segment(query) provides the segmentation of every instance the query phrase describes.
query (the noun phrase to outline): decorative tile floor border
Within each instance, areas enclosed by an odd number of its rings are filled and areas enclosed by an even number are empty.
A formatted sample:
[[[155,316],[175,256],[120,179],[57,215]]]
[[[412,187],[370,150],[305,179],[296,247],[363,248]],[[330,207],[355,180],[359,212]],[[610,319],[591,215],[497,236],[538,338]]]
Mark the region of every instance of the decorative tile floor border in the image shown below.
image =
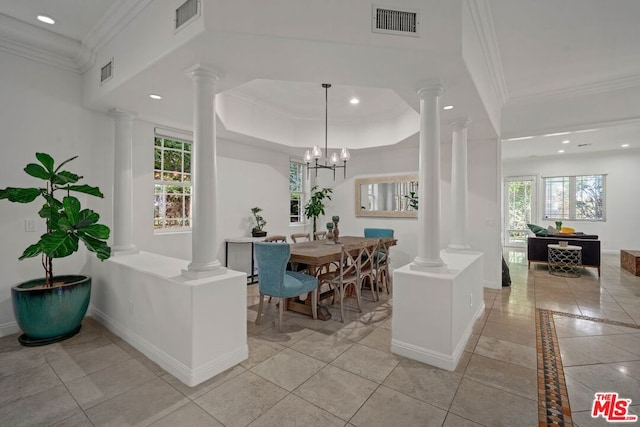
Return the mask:
[[[536,309],[537,370],[538,384],[538,403],[539,427],[553,425],[569,427],[573,425],[563,368],[553,317],[555,315],[626,327],[640,330],[640,325],[623,322],[543,309]]]

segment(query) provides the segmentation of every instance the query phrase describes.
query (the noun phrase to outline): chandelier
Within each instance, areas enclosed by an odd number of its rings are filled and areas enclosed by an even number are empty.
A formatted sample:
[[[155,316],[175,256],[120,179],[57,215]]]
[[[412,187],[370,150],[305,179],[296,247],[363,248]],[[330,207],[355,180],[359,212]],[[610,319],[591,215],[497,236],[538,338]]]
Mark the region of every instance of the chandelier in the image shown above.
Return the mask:
[[[346,166],[347,162],[350,158],[350,153],[346,148],[342,148],[339,155],[337,152],[333,152],[329,157],[327,141],[328,127],[328,89],[332,85],[324,82],[322,86],[325,90],[325,132],[324,155],[324,162],[320,164],[318,160],[322,158],[322,150],[317,144],[311,150],[307,150],[304,155],[304,160],[307,165],[308,174],[311,169],[315,170],[316,178],[318,169],[325,169],[332,170],[334,179],[335,181],[335,170],[342,168],[344,171],[344,176],[346,179]],[[310,166],[311,160],[315,160],[315,166]],[[342,161],[343,165],[337,165]]]

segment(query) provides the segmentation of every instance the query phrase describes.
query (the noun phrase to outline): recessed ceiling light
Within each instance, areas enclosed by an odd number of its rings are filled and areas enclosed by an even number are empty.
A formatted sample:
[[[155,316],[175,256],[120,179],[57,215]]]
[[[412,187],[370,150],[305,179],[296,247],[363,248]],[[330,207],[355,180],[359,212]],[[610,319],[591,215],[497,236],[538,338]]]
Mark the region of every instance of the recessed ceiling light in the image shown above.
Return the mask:
[[[444,110],[450,110],[454,108],[454,106],[452,105],[446,105],[448,106],[444,106],[443,109]]]
[[[553,136],[558,136],[570,134],[570,132],[559,132],[557,133],[546,134],[542,136],[548,137]]]
[[[351,98],[349,102],[354,105],[359,104],[360,100],[359,99],[354,97],[355,98]]]
[[[570,140],[564,140],[563,139],[562,144],[569,144],[570,142]]]
[[[150,94],[149,97],[155,100],[159,100],[162,99],[162,96],[155,94]]]
[[[622,144],[621,147],[625,148],[629,147],[629,144]]]
[[[37,18],[40,21],[47,24],[55,24],[55,20],[50,17],[46,15],[38,15]]]
[[[558,150],[558,153],[563,153],[566,151],[564,150],[560,149],[562,150]]]

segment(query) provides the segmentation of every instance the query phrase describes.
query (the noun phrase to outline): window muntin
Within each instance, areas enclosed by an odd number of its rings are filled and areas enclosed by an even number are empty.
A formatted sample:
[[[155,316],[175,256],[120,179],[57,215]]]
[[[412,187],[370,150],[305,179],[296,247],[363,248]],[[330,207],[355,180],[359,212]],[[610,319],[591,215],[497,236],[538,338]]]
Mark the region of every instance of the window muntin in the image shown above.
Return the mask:
[[[289,222],[292,224],[304,223],[304,181],[305,177],[304,170],[304,164],[292,160],[290,161],[289,174],[290,209],[290,217]]]
[[[586,221],[605,221],[606,193],[606,175],[582,175],[574,176],[544,177],[545,196],[544,215],[545,219],[552,219]]]
[[[154,227],[155,231],[185,231],[191,229],[191,208],[192,192],[191,169],[191,142],[156,135],[154,142]]]

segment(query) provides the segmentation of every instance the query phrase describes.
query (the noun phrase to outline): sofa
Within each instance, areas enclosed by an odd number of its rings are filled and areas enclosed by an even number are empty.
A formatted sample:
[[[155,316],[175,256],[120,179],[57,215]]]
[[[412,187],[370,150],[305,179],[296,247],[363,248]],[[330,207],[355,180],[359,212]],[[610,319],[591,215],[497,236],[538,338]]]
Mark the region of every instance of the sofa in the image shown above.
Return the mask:
[[[597,268],[599,278],[600,277],[601,255],[601,243],[598,239],[597,235],[578,235],[563,236],[529,237],[527,243],[527,250],[528,266],[530,269],[532,263],[548,263],[548,249],[547,245],[552,244],[557,244],[561,241],[567,241],[569,245],[579,246],[582,247],[582,266]]]

